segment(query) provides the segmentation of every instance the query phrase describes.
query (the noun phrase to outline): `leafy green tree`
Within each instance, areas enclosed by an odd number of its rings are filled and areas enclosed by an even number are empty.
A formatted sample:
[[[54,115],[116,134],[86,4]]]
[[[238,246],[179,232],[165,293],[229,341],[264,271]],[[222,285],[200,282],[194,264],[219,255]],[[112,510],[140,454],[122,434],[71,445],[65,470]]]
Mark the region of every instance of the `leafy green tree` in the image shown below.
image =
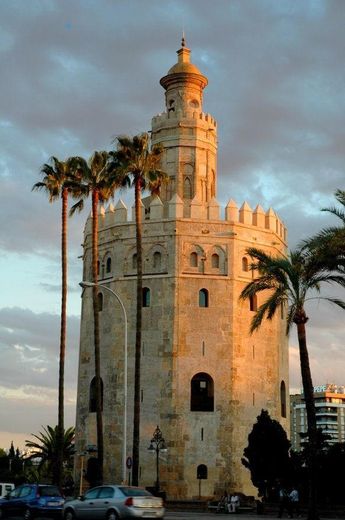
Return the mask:
[[[42,181],[34,184],[32,190],[43,190],[47,193],[50,204],[61,199],[61,270],[62,268],[61,301],[60,336],[59,369],[58,400],[58,457],[56,471],[56,483],[61,487],[62,483],[63,469],[63,446],[64,424],[64,379],[66,347],[67,309],[67,239],[68,205],[68,195],[74,196],[78,185],[78,179],[72,173],[70,161],[60,161],[55,157],[51,157],[50,164],[44,164],[41,169],[41,173],[43,177]]]
[[[292,324],[296,324],[299,348],[302,382],[307,415],[309,447],[309,495],[308,516],[309,520],[314,520],[318,519],[316,488],[315,480],[316,474],[317,432],[313,388],[306,337],[306,325],[308,318],[305,308],[306,301],[316,293],[319,299],[323,299],[345,309],[345,302],[337,298],[319,297],[321,283],[335,284],[345,288],[345,279],[342,267],[336,264],[330,272],[328,262],[321,263],[318,256],[305,251],[298,250],[290,253],[289,258],[272,256],[256,248],[249,248],[247,251],[253,261],[250,268],[259,275],[242,290],[240,298],[244,300],[255,296],[263,292],[268,296],[256,311],[251,324],[251,333],[259,328],[265,318],[272,320],[283,304],[288,309],[287,318],[287,332],[289,332]]]
[[[138,485],[139,477],[140,415],[140,386],[141,372],[140,368],[142,324],[142,281],[143,271],[142,248],[142,204],[141,197],[143,191],[148,190],[154,195],[159,194],[161,183],[166,180],[167,176],[160,168],[162,153],[162,147],[157,145],[150,148],[150,139],[148,133],[142,133],[131,138],[127,136],[117,136],[117,149],[109,153],[110,157],[109,167],[119,175],[125,176],[121,183],[134,187],[135,203],[137,270],[136,326],[135,361],[134,415],[133,426],[133,457],[132,480],[133,485]]]
[[[26,447],[30,449],[30,454],[26,457],[28,460],[39,459],[38,468],[41,472],[45,467],[48,474],[52,479],[52,482],[57,482],[57,462],[59,458],[59,444],[60,440],[59,435],[59,426],[52,427],[48,425],[42,429],[44,430],[36,434],[31,434],[34,438],[34,440],[26,440],[25,443]],[[74,437],[75,433],[74,426],[64,430],[63,445],[63,463],[70,464],[73,459],[74,451]]]
[[[248,437],[248,445],[244,451],[242,461],[243,465],[250,470],[253,485],[258,488],[259,495],[267,497],[275,486],[278,479],[286,480],[290,478],[291,468],[290,460],[289,456],[290,444],[285,431],[278,421],[271,419],[267,410],[262,410]]]
[[[103,430],[102,407],[101,372],[100,338],[99,331],[98,286],[98,215],[98,205],[114,196],[114,192],[120,181],[114,172],[110,176],[108,168],[108,152],[104,151],[95,151],[88,161],[81,157],[75,157],[71,158],[71,167],[75,175],[81,179],[79,186],[79,201],[72,206],[70,213],[73,215],[75,211],[81,211],[84,206],[84,200],[91,195],[92,205],[92,257],[93,307],[94,329],[94,345],[96,404],[97,440],[97,455],[99,466],[99,480],[101,484],[103,480],[103,463],[104,453]]]

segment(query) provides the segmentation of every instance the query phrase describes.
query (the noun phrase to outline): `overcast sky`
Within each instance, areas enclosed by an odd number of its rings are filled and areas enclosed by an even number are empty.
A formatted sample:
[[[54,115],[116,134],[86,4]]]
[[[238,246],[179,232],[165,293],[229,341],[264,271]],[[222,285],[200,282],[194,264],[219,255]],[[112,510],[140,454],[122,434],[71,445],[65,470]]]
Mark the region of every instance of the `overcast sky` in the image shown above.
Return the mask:
[[[219,157],[218,162],[218,200],[224,206],[231,197],[241,205],[245,199],[254,208],[259,202],[266,210],[272,205],[288,227],[290,248],[309,234],[337,220],[319,210],[334,203],[334,190],[344,187],[345,154],[344,137],[345,107],[345,0],[135,0],[0,0],[0,173],[1,177],[0,284],[0,447],[8,448],[11,440],[22,448],[24,440],[47,424],[56,424],[60,295],[60,204],[50,205],[43,193],[31,193],[31,186],[39,180],[39,167],[53,155],[61,159],[77,154],[87,157],[96,149],[110,149],[113,137],[123,133],[134,134],[150,129],[151,117],[164,110],[164,92],[158,81],[177,60],[176,53],[184,29],[188,46],[192,51],[192,60],[209,79],[204,99],[204,109],[218,120]],[[314,385],[329,382],[345,384],[344,318],[340,310],[315,302],[309,308],[308,337]],[[81,263],[80,259],[84,214],[70,220],[69,310],[66,379],[66,426],[74,424],[79,333]],[[291,387],[300,388],[296,335],[291,334]]]

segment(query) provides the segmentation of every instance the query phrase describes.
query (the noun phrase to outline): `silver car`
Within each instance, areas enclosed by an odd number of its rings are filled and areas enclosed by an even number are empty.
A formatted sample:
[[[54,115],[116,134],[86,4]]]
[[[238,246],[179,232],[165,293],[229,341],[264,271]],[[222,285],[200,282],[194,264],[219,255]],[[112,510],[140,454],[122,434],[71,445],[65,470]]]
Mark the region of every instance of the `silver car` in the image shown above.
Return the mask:
[[[103,485],[89,490],[81,497],[77,499],[66,501],[63,510],[63,514],[64,520],[89,520],[87,519],[116,520],[126,518],[164,518],[164,508],[162,499],[154,496],[143,488],[134,487],[122,485]]]

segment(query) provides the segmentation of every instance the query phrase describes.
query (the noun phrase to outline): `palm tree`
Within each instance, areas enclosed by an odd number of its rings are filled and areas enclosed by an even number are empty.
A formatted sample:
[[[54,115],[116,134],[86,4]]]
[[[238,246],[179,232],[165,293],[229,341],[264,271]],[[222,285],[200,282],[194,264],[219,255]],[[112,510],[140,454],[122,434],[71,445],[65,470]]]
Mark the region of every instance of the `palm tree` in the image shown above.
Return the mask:
[[[88,161],[80,157],[75,157],[71,158],[71,168],[81,179],[79,187],[79,193],[80,199],[71,209],[70,214],[73,215],[75,211],[81,211],[84,205],[84,201],[91,193],[92,203],[92,270],[93,292],[94,341],[95,376],[96,400],[97,445],[99,471],[99,479],[101,484],[103,480],[103,462],[104,454],[103,431],[102,406],[101,374],[99,326],[98,289],[98,205],[113,197],[115,188],[119,185],[119,181],[114,172],[112,176],[109,175],[108,166],[108,152],[104,151],[95,151]]]
[[[30,434],[37,440],[25,440],[25,445],[30,451],[30,455],[26,456],[26,459],[39,459],[39,464],[38,466],[40,470],[45,466],[47,467],[48,473],[52,475],[53,483],[56,483],[57,473],[57,461],[59,460],[60,440],[59,426],[52,427],[48,425],[43,427],[43,431],[36,435],[34,434]],[[62,444],[63,462],[70,462],[74,454],[74,437],[75,431],[73,426],[63,431],[63,442]]]
[[[338,261],[344,260],[345,252],[345,191],[337,189],[335,193],[335,197],[340,206],[340,208],[333,206],[329,208],[323,208],[322,211],[330,213],[335,216],[338,217],[342,225],[338,227],[336,226],[331,226],[323,229],[314,236],[306,240],[302,244],[303,248],[312,252],[318,256],[321,262],[328,262],[330,267],[338,265]]]
[[[313,388],[306,337],[306,325],[308,318],[305,308],[306,302],[314,297],[310,293],[319,294],[321,283],[337,284],[345,288],[345,278],[341,270],[336,268],[331,272],[327,266],[320,263],[319,258],[300,250],[290,253],[290,258],[275,257],[255,248],[249,248],[247,251],[253,261],[251,268],[254,272],[258,272],[259,276],[250,282],[243,290],[240,296],[242,300],[250,298],[262,292],[268,292],[267,298],[258,308],[252,320],[250,331],[252,332],[259,328],[264,318],[272,320],[278,310],[283,306],[287,306],[287,334],[293,323],[297,326],[302,382],[307,415],[309,447],[309,501],[308,516],[309,520],[318,519],[315,481],[316,469],[315,465],[317,446],[317,432]],[[317,297],[326,300],[345,309],[345,302],[336,298]]]
[[[66,340],[67,289],[67,215],[68,197],[71,193],[73,197],[78,184],[78,179],[72,175],[69,160],[65,161],[59,161],[54,155],[50,160],[50,164],[44,164],[40,172],[43,176],[43,181],[36,183],[31,190],[43,190],[48,194],[49,202],[52,203],[60,199],[62,204],[61,215],[61,256],[62,260],[61,264],[62,270],[61,307],[60,337],[59,370],[58,399],[58,429],[60,442],[58,442],[58,455],[56,472],[57,484],[61,487],[62,483],[63,465],[63,446],[64,424],[64,378],[65,362]]]
[[[123,183],[134,187],[135,200],[137,270],[136,332],[135,354],[134,395],[133,444],[133,457],[132,480],[133,485],[138,485],[139,477],[140,418],[140,380],[141,376],[140,369],[142,323],[142,277],[143,273],[142,256],[142,210],[141,195],[144,190],[149,190],[153,196],[159,193],[162,182],[167,179],[167,175],[160,169],[160,165],[163,147],[157,145],[150,147],[149,133],[142,133],[131,138],[127,136],[117,136],[117,149],[109,153],[110,157],[110,167],[124,176]]]

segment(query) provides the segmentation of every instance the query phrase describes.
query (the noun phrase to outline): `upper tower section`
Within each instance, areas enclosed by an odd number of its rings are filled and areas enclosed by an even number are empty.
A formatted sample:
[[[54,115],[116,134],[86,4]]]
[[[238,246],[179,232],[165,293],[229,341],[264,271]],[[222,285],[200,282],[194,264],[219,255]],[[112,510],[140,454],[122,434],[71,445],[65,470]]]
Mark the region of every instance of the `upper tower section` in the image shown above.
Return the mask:
[[[182,37],[182,46],[177,52],[178,58],[178,62],[169,70],[167,75],[160,80],[160,83],[166,91],[166,108],[168,112],[176,110],[188,111],[190,109],[202,112],[202,105],[203,89],[207,86],[208,82],[207,78],[203,76],[197,67],[190,62],[190,57],[191,51],[185,45],[185,39]]]
[[[182,200],[184,205],[184,217],[190,217],[190,205],[193,200],[206,209],[212,198],[216,196],[216,159],[217,149],[216,122],[210,115],[203,112],[203,89],[208,85],[208,80],[190,60],[191,51],[186,46],[183,37],[181,48],[177,51],[178,61],[159,82],[165,90],[165,111],[152,119],[152,144],[161,144],[164,148],[162,168],[168,173],[170,180],[167,186],[163,188],[161,196],[163,201],[169,201],[174,195],[178,195]]]

